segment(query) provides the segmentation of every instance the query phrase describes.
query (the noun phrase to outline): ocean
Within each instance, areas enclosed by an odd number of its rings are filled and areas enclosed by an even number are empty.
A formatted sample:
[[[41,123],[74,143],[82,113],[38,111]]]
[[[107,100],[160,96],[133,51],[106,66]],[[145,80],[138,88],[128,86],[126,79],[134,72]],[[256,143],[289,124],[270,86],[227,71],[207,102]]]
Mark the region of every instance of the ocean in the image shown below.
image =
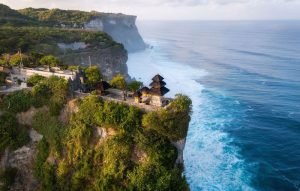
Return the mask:
[[[294,190],[300,190],[300,21],[168,21],[163,22],[155,21],[143,21],[138,23],[138,27],[144,39],[150,46],[147,50],[129,55],[128,67],[130,75],[148,85],[152,77],[158,73],[164,77],[168,88],[172,91],[166,95],[171,97],[178,93],[183,93],[191,97],[193,101],[193,112],[184,153],[184,173],[192,191],[205,190],[213,191],[258,190],[268,191],[275,190],[285,191]]]

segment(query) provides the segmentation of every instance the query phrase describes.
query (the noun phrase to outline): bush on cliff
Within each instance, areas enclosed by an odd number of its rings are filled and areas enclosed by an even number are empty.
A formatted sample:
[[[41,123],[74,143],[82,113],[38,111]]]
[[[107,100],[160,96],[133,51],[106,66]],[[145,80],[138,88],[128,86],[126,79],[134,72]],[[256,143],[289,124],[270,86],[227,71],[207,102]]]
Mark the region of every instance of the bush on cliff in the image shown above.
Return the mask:
[[[46,79],[45,77],[37,74],[30,76],[27,80],[27,85],[31,87],[32,87],[38,84],[42,81]]]
[[[139,81],[134,81],[130,83],[129,82],[128,87],[129,91],[135,92],[136,91],[140,89],[143,85],[143,83]]]
[[[70,122],[66,127],[58,126],[57,118],[49,115],[43,116],[40,114],[35,117],[36,123],[34,127],[44,134],[45,142],[43,147],[39,148],[38,158],[36,164],[39,173],[37,174],[42,184],[42,190],[149,190],[174,190],[178,189],[183,190],[187,188],[185,180],[181,175],[181,170],[174,166],[177,155],[176,149],[170,142],[168,138],[158,133],[157,131],[141,127],[143,113],[140,109],[130,106],[113,102],[105,101],[95,95],[91,95],[78,102],[79,106],[79,111],[72,116]],[[49,163],[46,159],[49,154],[53,157],[53,140],[61,140],[61,155],[55,157],[56,163]],[[100,127],[114,132],[111,134],[102,132],[97,136],[99,130],[94,127]],[[41,151],[46,149],[49,144],[49,153]],[[100,135],[106,137],[100,139]],[[55,138],[56,134],[60,138]],[[41,126],[44,130],[39,129]]]
[[[12,186],[15,181],[16,173],[17,175],[17,169],[15,168],[9,167],[4,170],[4,171],[0,173],[0,181],[2,184],[0,186],[0,191],[5,191],[10,190],[10,186]]]
[[[127,88],[127,84],[123,75],[119,74],[115,76],[110,82],[111,85],[115,88],[117,88],[121,90],[125,90]]]
[[[97,66],[92,66],[85,69],[85,74],[87,79],[87,83],[90,85],[94,86],[103,79],[103,77],[100,70]]]
[[[181,95],[176,95],[176,97],[170,104],[167,109],[161,109],[157,111],[151,112],[147,114],[143,117],[143,126],[147,127],[156,131],[160,134],[170,139],[170,140],[177,141],[186,137],[189,123],[190,119],[191,108],[192,102],[187,96]]]
[[[41,77],[33,77],[32,82],[37,84],[32,88],[32,91],[28,90],[23,90],[12,93],[4,97],[3,101],[0,105],[2,109],[14,113],[18,113],[28,111],[32,106],[36,107],[40,107],[44,105],[48,105],[50,109],[51,115],[58,115],[61,109],[67,100],[68,92],[68,83],[65,79],[54,76],[43,79],[38,79]]]
[[[27,111],[33,104],[34,100],[32,96],[31,91],[27,90],[21,90],[23,91],[18,91],[11,94],[5,97],[4,96],[3,102],[1,106],[3,110],[6,110],[12,113],[16,113],[23,112]]]
[[[27,131],[26,128],[18,124],[16,117],[12,114],[8,113],[5,113],[0,116],[0,153],[4,151],[7,148],[14,150],[24,145],[29,142],[30,139]]]
[[[39,63],[40,61],[40,64],[51,67],[55,67],[60,65],[61,63],[61,61],[56,57],[52,55],[46,55],[48,56],[44,56],[40,59]]]
[[[6,78],[8,75],[6,73],[2,72],[0,72],[0,86],[5,85]]]

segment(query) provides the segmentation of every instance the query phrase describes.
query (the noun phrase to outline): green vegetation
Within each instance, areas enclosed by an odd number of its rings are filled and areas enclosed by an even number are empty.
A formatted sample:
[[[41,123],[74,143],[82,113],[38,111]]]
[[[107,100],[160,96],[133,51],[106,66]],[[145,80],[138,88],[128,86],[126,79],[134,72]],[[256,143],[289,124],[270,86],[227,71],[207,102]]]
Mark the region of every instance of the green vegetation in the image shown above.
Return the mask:
[[[86,12],[80,11],[70,10],[50,9],[52,10],[46,9],[41,9],[25,8],[27,9],[18,10],[21,14],[29,17],[46,23],[49,25],[58,25],[62,24],[67,25],[74,27],[79,27],[83,26],[83,24],[95,16],[99,16],[101,14],[97,12]]]
[[[146,114],[143,119],[143,124],[144,126],[154,130],[158,133],[169,138],[171,140],[177,141],[178,140],[185,138],[187,134],[188,126],[190,119],[191,106],[192,102],[187,96],[181,95],[176,95],[175,101],[174,99],[165,111],[165,109],[161,109],[157,111]]]
[[[18,54],[15,54],[9,57],[9,65],[12,66],[19,66],[21,62],[22,62],[24,66],[29,65],[30,61],[29,57],[27,55],[23,54],[16,53]]]
[[[166,110],[162,109],[156,112],[146,113],[135,107],[114,102],[105,101],[95,95],[91,95],[81,100],[77,100],[78,112],[73,114],[66,124],[62,124],[57,116],[45,111],[37,113],[34,117],[32,127],[43,135],[43,140],[39,142],[37,155],[34,167],[34,174],[40,182],[43,190],[144,190],[189,190],[180,167],[174,166],[177,156],[177,149],[171,144],[170,140],[178,140],[185,137],[191,109],[191,101],[187,96],[179,95],[174,99]],[[6,111],[17,113],[28,110],[37,101],[39,106],[48,105],[51,112],[51,105],[57,102],[60,108],[56,111],[60,111],[67,98],[65,80],[54,77],[47,79],[39,79],[36,75],[32,91],[20,91],[4,97],[2,106]],[[13,114],[5,113],[0,117],[1,137],[1,149],[10,148],[15,148],[24,144],[29,140],[26,132],[20,134],[24,129],[19,126]],[[101,131],[101,139],[96,131]],[[50,102],[49,106],[46,101]]]
[[[5,85],[6,78],[8,75],[6,73],[2,72],[0,72],[0,86]]]
[[[9,113],[5,113],[0,116],[0,153],[1,153],[7,148],[12,149],[16,149],[22,146],[28,142],[29,141],[29,137],[26,129],[20,125],[18,124],[17,120],[13,114]]]
[[[43,65],[49,66],[51,67],[55,67],[60,65],[60,60],[56,57],[52,55],[49,55],[45,56],[40,59],[40,63]]]
[[[56,118],[45,113],[38,113],[34,119],[34,128],[44,135],[44,139],[39,143],[37,159],[35,165],[35,175],[40,180],[43,190],[135,190],[188,190],[185,179],[181,175],[181,168],[174,166],[177,155],[176,149],[171,144],[167,136],[162,135],[151,129],[142,127],[142,117],[148,115],[139,109],[128,105],[105,101],[95,95],[91,95],[78,102],[79,106],[79,111],[72,116],[67,125],[63,126]],[[95,127],[103,127],[102,131],[112,132],[107,137],[103,138],[96,137],[95,131]],[[56,163],[49,163],[47,158],[55,158]],[[186,107],[175,106],[171,106],[182,109]]]
[[[129,82],[128,87],[129,91],[135,92],[136,91],[140,89],[143,85],[143,83],[139,81],[134,81],[130,83]]]
[[[6,96],[3,100],[1,106],[2,109],[14,114],[27,111],[33,104],[34,106],[34,101],[35,101],[32,95],[31,91],[25,90],[21,91],[19,91]]]
[[[102,80],[103,77],[102,76],[100,69],[96,66],[92,66],[85,69],[85,75],[87,79],[87,84],[94,86],[95,85]]]
[[[41,27],[21,27],[17,28],[13,27],[0,27],[0,54],[7,53],[14,53],[21,49],[23,53],[31,52],[35,52],[47,54],[61,55],[65,53],[58,47],[57,43],[63,43],[84,42],[89,45],[89,49],[99,48],[100,49],[110,47],[119,44],[114,42],[110,36],[103,32],[97,31],[87,31],[76,29],[71,30],[69,29],[64,29]],[[73,52],[69,48],[68,52]]]
[[[7,6],[0,3],[0,25],[13,26],[31,25],[36,25],[37,23],[35,20],[25,16],[16,11],[11,9]]]
[[[36,107],[40,107],[44,105],[48,105],[50,109],[51,115],[58,115],[61,109],[67,100],[68,92],[68,83],[65,79],[54,76],[47,78],[42,78],[39,76],[33,76],[29,81],[34,84],[32,91],[28,90],[24,90],[15,92],[9,95],[5,96],[0,106],[4,110],[6,110],[12,113],[26,112],[32,106]]]
[[[36,74],[31,76],[27,79],[27,85],[31,87],[32,87],[40,83],[44,80],[46,79],[46,77]]]
[[[119,89],[124,90],[127,88],[127,84],[125,79],[123,75],[119,74],[115,76],[110,82],[111,86],[112,86]]]
[[[21,63],[23,63],[23,66],[32,68],[41,66],[44,67],[60,67],[61,69],[65,69],[68,67],[60,61],[59,58],[56,57],[52,55],[43,56],[45,55],[43,54],[32,52],[31,52],[27,54],[21,54],[17,53],[12,55],[6,53],[1,56],[0,57],[0,66],[8,67],[9,68],[17,66],[20,66]]]
[[[0,178],[0,182],[4,183],[1,185],[0,186],[0,191],[6,191],[10,189],[10,185],[11,187],[15,181],[16,173],[17,175],[17,169],[15,168],[10,167],[6,168],[2,173],[1,171]]]

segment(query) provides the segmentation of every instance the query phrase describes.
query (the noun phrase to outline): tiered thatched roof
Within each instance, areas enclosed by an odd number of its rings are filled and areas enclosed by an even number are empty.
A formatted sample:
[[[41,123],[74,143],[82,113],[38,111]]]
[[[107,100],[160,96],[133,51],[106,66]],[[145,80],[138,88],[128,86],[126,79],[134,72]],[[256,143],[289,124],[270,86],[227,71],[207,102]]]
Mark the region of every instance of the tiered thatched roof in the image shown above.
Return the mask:
[[[151,88],[150,90],[151,94],[159,96],[163,96],[170,91],[169,89],[165,87],[166,83],[163,80],[164,78],[158,74],[159,75],[157,75],[152,78],[153,82],[150,84]]]

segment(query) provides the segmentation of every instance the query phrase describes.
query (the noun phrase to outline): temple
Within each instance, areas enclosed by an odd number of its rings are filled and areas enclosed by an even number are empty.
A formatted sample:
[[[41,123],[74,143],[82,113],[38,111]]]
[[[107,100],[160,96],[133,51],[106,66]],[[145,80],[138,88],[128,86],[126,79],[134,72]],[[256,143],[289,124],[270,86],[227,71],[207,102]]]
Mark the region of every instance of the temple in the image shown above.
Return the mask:
[[[165,87],[167,85],[166,84],[163,80],[165,79],[164,78],[158,74],[152,78],[152,82],[150,85],[150,90],[148,87],[144,87],[140,89],[134,94],[135,102],[139,103],[143,103],[149,105],[157,106],[159,107],[163,107],[167,105],[169,101],[169,100],[163,96],[169,92],[169,89]]]

